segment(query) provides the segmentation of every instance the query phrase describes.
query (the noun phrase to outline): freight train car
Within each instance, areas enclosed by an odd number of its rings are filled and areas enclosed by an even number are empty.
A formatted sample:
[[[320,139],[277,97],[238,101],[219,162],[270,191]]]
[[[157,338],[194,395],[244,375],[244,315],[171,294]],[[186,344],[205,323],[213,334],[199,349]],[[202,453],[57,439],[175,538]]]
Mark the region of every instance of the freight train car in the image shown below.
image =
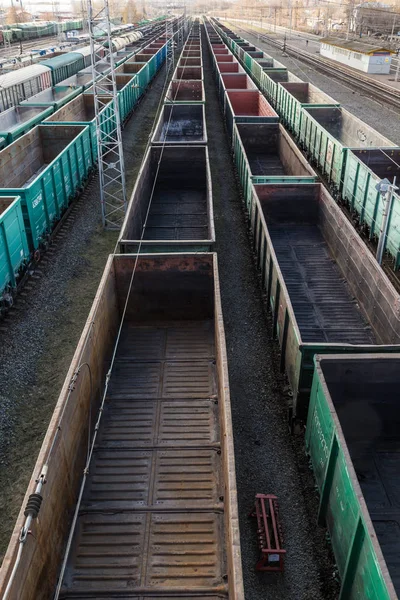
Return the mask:
[[[298,82],[280,82],[277,89],[276,102],[277,112],[281,115],[283,124],[297,137],[299,137],[301,128],[301,121],[303,113],[303,108],[335,107],[339,108],[339,103],[310,83]]]
[[[21,107],[30,107],[51,108],[53,111],[57,110],[62,106],[70,101],[82,92],[82,88],[58,85],[47,89],[21,102]]]
[[[268,97],[274,105],[275,99],[277,81],[283,80],[287,81],[286,77],[289,77],[291,81],[301,81],[299,78],[288,72],[287,68],[281,63],[256,47],[250,44],[245,40],[232,32],[228,28],[218,25],[218,29],[229,48],[240,61],[243,65],[245,69],[257,84],[265,83],[261,87],[262,91],[267,93]],[[271,81],[265,78],[264,73],[276,74]]]
[[[118,94],[119,109],[121,121],[122,123],[129,117],[137,102],[139,97],[138,90],[135,86],[135,82],[134,75],[116,75],[116,86]],[[112,83],[102,84],[103,88],[112,92]],[[89,94],[93,95],[93,88],[89,88],[85,91],[85,95]]]
[[[10,43],[22,41],[38,39],[44,37],[57,35],[60,31],[64,32],[83,29],[83,20],[74,20],[72,21],[59,22],[43,21],[37,21],[29,23],[17,23],[8,25],[4,25],[0,33],[0,45],[4,45],[4,41],[10,42]]]
[[[72,199],[83,187],[92,168],[92,156],[90,148],[90,135],[87,127],[43,126],[39,125],[0,152],[0,204],[3,208],[0,220],[0,232],[2,247],[0,253],[0,314],[11,305],[17,283],[24,269],[36,254],[44,247],[56,223],[61,217]],[[9,198],[18,196],[18,200],[10,205]]]
[[[69,52],[41,62],[41,65],[50,69],[52,85],[55,86],[63,80],[75,74],[85,68],[85,57],[78,52]]]
[[[121,232],[119,243],[121,252],[137,252],[141,246],[143,252],[202,251],[211,249],[215,240],[211,178],[208,153],[207,148],[191,146],[173,147],[167,145],[149,147],[135,185]],[[144,222],[147,227],[142,231]]]
[[[143,38],[143,33],[139,31],[135,31],[137,32],[132,32],[124,35],[120,37],[113,38],[112,43],[112,48],[114,52],[116,52],[124,48],[129,45],[139,41],[139,40]]]
[[[0,76],[0,111],[4,111],[8,109],[16,106],[22,101],[52,86],[51,69],[41,64],[37,64],[26,67],[20,69]]]
[[[288,73],[289,84],[281,82],[277,85],[276,108],[282,119],[300,141],[301,145],[326,179],[335,198],[344,201],[350,210],[356,224],[369,235],[370,239],[376,241],[380,235],[383,222],[384,200],[375,187],[381,179],[386,178],[393,184],[394,176],[399,177],[398,168],[399,150],[395,144],[385,138],[369,126],[340,107],[320,90],[308,83],[292,81],[292,74]],[[398,221],[400,199],[398,194],[393,194],[393,201],[391,205],[388,230],[385,237],[384,250],[392,257],[394,270],[400,269],[400,241]],[[241,50],[233,40],[227,28],[218,27],[218,31],[237,56]],[[258,86],[262,89],[263,81],[257,81]]]
[[[175,104],[192,105],[192,110],[199,111],[193,105],[205,104],[205,95],[203,77],[200,79],[177,79],[173,77],[169,85],[164,101],[165,104]],[[202,70],[202,55],[200,38],[194,38],[186,42],[181,53],[179,62],[177,66],[181,68],[186,66],[191,67],[200,67]],[[180,109],[174,108],[171,114],[175,114],[175,111]]]
[[[0,138],[3,146],[20,137],[19,146],[11,145],[4,156],[0,154],[1,187],[0,196],[15,194],[17,188],[21,197],[9,206],[2,201],[4,209],[1,213],[4,232],[0,254],[0,312],[7,309],[12,303],[20,275],[35,253],[46,246],[54,224],[62,215],[70,199],[84,184],[91,169],[97,158],[97,145],[94,114],[93,97],[87,94],[80,94],[56,112],[53,120],[44,122],[44,127],[40,127],[21,137],[36,122],[51,113],[53,106],[47,108],[32,106],[17,107],[0,115],[0,129],[3,122],[5,137]],[[147,77],[138,84],[140,72],[124,78],[124,84],[121,91],[126,91],[129,83],[129,103],[127,93],[119,100],[124,101],[124,115],[131,111],[149,83],[149,70],[146,69]],[[109,105],[103,110],[101,131],[103,140],[112,124],[111,109]],[[164,60],[166,55],[165,43],[160,45],[150,59],[154,62]],[[22,210],[25,219],[24,226],[16,236],[19,222],[17,217]],[[66,90],[71,99],[79,93],[81,89],[68,86]],[[78,81],[92,75],[85,72],[87,68],[74,77]],[[54,93],[60,86],[45,90],[54,102]],[[62,99],[56,98],[60,106],[68,99],[65,95]],[[64,136],[63,132],[76,132],[72,137]],[[33,147],[34,161],[28,160]],[[28,254],[24,251],[23,238],[28,248]],[[76,134],[85,130],[84,136]],[[38,96],[32,100],[38,102]],[[44,69],[49,74],[51,69]],[[19,251],[21,259],[17,256]]]
[[[86,65],[90,64],[90,56],[89,47],[87,46],[72,52],[63,52],[52,58],[43,60],[40,64],[34,64],[0,76],[0,112],[18,105],[22,101],[48,88],[57,84],[66,82],[70,85],[75,85],[75,82],[71,82],[71,78],[76,76],[78,72],[91,75],[91,67]],[[102,70],[107,71],[110,67],[108,63],[104,62]],[[165,57],[165,50],[162,56]]]
[[[266,183],[274,184],[281,183],[297,184],[302,183],[314,183],[317,179],[317,175],[308,163],[285,130],[281,124],[235,124],[233,132],[233,149],[235,164],[244,196],[246,209],[250,215],[252,211],[253,190],[252,185]]]
[[[90,45],[88,45],[81,48],[75,49],[74,52],[83,56],[84,64],[84,68],[91,66],[91,49]],[[104,50],[102,53],[101,48],[101,46],[96,44],[95,47],[95,51],[97,56],[99,56],[104,57]]]
[[[18,138],[32,129],[36,125],[48,117],[52,112],[52,107],[34,106],[18,106],[0,113],[0,136],[6,139],[6,144],[10,144]]]
[[[346,158],[340,197],[346,203],[357,223],[368,235],[371,240],[377,241],[381,234],[386,209],[385,200],[376,188],[381,180],[386,179],[393,184],[395,180],[400,183],[400,149],[382,148],[377,150],[369,149],[348,151]],[[393,193],[387,230],[384,242],[384,249],[393,259],[393,267],[395,271],[400,268],[400,197],[398,193]]]
[[[214,70],[217,80],[218,89],[224,91],[223,98],[220,92],[220,99],[225,117],[228,131],[232,140],[233,132],[234,124],[243,123],[270,123],[279,121],[278,116],[264,97],[257,89],[251,89],[249,83],[242,89],[226,89],[222,79],[223,75],[219,69],[220,65],[225,63],[232,64],[236,61],[231,53],[227,54],[215,54],[216,51],[210,43],[211,55],[213,60]],[[221,57],[225,60],[221,64]],[[227,58],[231,59],[229,63],[226,59]]]
[[[90,131],[91,144],[93,163],[97,162],[98,153],[96,123],[94,102],[94,98],[92,94],[82,94],[72,100],[59,109],[43,121],[43,125],[50,124],[78,125],[83,126],[88,126]],[[111,98],[106,105],[107,99],[103,99],[103,103],[106,104],[99,113],[100,123],[101,138],[104,142],[107,138],[107,134],[111,133],[115,128],[115,122],[113,118],[114,108]]]
[[[0,317],[6,309],[13,304],[13,297],[12,290],[15,289],[30,259],[30,251],[23,218],[21,198],[15,197],[0,197]]]
[[[139,95],[145,91],[150,81],[150,73],[149,66],[148,62],[137,62],[134,56],[126,58],[128,59],[125,62],[115,69],[116,75],[135,75],[133,82],[138,91]]]
[[[234,124],[245,123],[253,123],[257,124],[278,122],[279,118],[277,114],[272,108],[263,95],[257,90],[251,90],[247,91],[241,90],[227,90],[225,96],[225,117],[229,134],[233,139],[233,130]]]
[[[204,84],[203,80],[178,80],[172,79],[169,85],[164,101],[166,103],[196,103],[205,104],[205,97]]]
[[[221,106],[224,113],[226,106],[226,93],[241,90],[251,91],[252,90],[257,90],[257,89],[251,78],[244,73],[220,73],[217,81],[218,85],[218,90]]]
[[[341,581],[341,597],[350,600],[366,599],[395,600],[400,596],[400,574],[398,557],[400,550],[400,491],[399,487],[400,457],[400,430],[398,396],[400,384],[400,355],[350,355],[315,356],[315,369],[306,430],[306,447],[310,456],[320,496],[318,519],[320,524],[327,526]]]
[[[81,87],[85,90],[93,84],[93,77],[91,73],[83,70],[77,73],[77,74],[70,77],[60,82],[60,86]]]
[[[32,600],[42,598],[112,597],[117,596],[166,597],[244,599],[242,578],[232,428],[226,353],[216,254],[169,254],[165,255],[114,255],[109,259],[39,455],[0,573],[0,595],[4,592],[14,566],[27,503],[42,479],[40,515],[30,523],[31,533],[24,548],[11,585],[9,600]],[[85,464],[88,447],[88,426],[93,416],[100,426],[89,434],[92,449],[90,471]],[[134,285],[130,285],[134,269]]]
[[[204,105],[200,104],[181,103],[177,105],[165,104],[161,110],[159,118],[155,126],[153,135],[151,141],[152,145],[202,145],[207,144],[207,134]]]
[[[238,59],[255,82],[261,91],[266,95],[268,99],[275,108],[276,105],[279,82],[287,82],[300,83],[301,79],[289,72],[285,66],[260,50],[254,46],[250,45],[246,41],[241,38],[242,42],[237,42],[234,35],[229,29],[218,24],[216,26],[218,31],[232,52]]]
[[[339,207],[321,184],[271,185],[253,185],[253,204],[250,218],[253,243],[262,283],[273,318],[273,335],[278,339],[281,349],[281,368],[287,372],[293,393],[293,402],[290,409],[291,415],[304,422],[307,416],[308,401],[313,373],[313,357],[316,353],[393,352],[400,350],[400,297],[378,264]]]
[[[0,196],[21,196],[24,217],[30,250],[33,252],[39,249],[52,229],[55,222],[59,219],[71,200],[84,184],[92,167],[89,131],[87,127],[44,126],[39,125],[0,152]]]
[[[321,107],[317,108],[307,108],[303,110],[299,139],[301,147],[305,149],[310,160],[318,166],[327,179],[332,189],[336,192],[340,192],[343,173],[349,149],[366,149],[393,148],[397,146],[365,123],[343,108],[333,107]]]

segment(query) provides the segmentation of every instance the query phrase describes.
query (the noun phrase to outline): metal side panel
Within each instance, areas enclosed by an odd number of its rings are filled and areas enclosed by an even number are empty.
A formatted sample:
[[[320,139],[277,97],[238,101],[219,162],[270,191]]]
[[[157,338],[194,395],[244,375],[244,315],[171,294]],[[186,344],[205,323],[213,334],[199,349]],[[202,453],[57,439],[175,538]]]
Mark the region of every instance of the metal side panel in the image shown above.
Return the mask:
[[[310,401],[306,433],[306,447],[311,459],[320,496],[319,522],[328,526],[332,545],[342,582],[340,597],[350,600],[361,598],[376,598],[380,600],[396,600],[399,587],[398,566],[399,525],[398,490],[394,475],[398,470],[398,437],[392,434],[390,439],[384,436],[390,428],[387,418],[395,425],[395,415],[390,416],[391,406],[395,405],[396,397],[388,392],[385,376],[379,381],[378,363],[398,362],[400,356],[376,355],[363,356],[349,355],[345,357],[336,355],[315,357],[316,365]],[[371,391],[368,395],[363,389],[364,401],[355,391],[351,402],[345,388],[354,384],[352,372],[358,373],[356,364],[363,364],[368,373],[363,380]],[[325,379],[322,365],[331,365],[330,381]],[[375,389],[379,391],[376,400],[380,407],[370,401]],[[356,427],[352,427],[353,434],[349,435],[348,424],[353,420]],[[386,370],[387,384],[391,376],[390,367]],[[357,387],[361,390],[363,383],[358,382]]]
[[[24,225],[21,205],[21,201],[20,197],[0,198],[0,299],[2,294],[7,286],[15,287],[16,283],[16,275],[21,267],[29,260],[29,251],[27,238]]]

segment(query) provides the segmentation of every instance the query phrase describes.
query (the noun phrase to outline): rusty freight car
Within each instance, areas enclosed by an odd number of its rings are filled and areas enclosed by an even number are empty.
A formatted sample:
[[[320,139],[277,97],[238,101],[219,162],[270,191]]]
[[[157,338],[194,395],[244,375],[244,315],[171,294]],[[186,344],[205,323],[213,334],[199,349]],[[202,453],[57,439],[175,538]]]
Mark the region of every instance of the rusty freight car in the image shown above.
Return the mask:
[[[228,376],[216,254],[155,254],[151,255],[115,255],[110,257],[42,446],[0,573],[0,597],[4,596],[10,576],[14,573],[7,600],[130,598],[244,599],[242,577]],[[19,543],[27,512],[38,509],[38,481],[42,503],[38,519],[33,519],[25,544]]]

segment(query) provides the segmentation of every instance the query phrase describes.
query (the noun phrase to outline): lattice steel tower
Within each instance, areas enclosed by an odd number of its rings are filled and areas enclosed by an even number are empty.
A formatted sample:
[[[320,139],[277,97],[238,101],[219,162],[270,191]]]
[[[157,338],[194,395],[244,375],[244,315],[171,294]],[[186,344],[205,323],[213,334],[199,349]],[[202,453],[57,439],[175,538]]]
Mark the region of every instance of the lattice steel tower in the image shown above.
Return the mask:
[[[170,72],[173,72],[174,68],[174,28],[173,19],[169,16],[167,16],[166,23],[166,39],[167,43],[166,66],[166,77],[168,78]]]
[[[121,227],[125,214],[127,205],[125,175],[121,130],[121,123],[119,109],[111,34],[111,27],[108,0],[101,0],[100,7],[94,15],[92,0],[87,0],[88,23],[91,51],[94,105],[95,110],[101,204],[103,224],[106,228],[116,229]],[[104,45],[97,45],[94,36],[96,27],[95,20],[101,19],[101,27],[105,30],[106,38]],[[105,75],[98,66],[99,61],[109,63],[110,69]],[[100,115],[103,108],[113,101],[113,111],[106,111]],[[100,5],[96,1],[96,6]]]

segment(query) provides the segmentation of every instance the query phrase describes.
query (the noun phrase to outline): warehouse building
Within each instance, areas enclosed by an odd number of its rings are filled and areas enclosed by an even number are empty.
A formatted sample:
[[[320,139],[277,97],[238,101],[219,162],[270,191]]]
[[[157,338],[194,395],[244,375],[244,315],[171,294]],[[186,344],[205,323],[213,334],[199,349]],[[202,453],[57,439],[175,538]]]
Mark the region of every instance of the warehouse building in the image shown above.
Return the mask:
[[[390,70],[391,58],[391,50],[379,46],[375,46],[367,42],[355,40],[347,40],[330,37],[321,40],[320,54],[323,56],[359,70],[366,73],[379,74],[388,74]]]

